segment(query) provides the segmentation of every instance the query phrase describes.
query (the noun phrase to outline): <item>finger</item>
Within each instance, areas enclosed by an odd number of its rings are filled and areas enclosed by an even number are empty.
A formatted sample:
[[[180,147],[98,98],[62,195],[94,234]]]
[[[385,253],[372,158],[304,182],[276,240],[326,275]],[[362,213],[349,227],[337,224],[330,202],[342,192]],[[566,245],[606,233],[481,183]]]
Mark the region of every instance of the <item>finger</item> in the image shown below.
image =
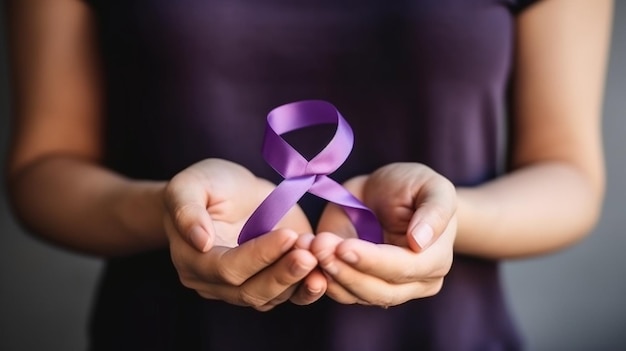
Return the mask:
[[[315,237],[315,235],[311,233],[305,233],[301,235],[300,235],[294,245],[294,247],[299,249],[308,250],[310,249],[310,246]]]
[[[350,277],[358,277],[358,279],[343,281],[343,277],[338,277],[337,282],[343,286],[348,291],[358,298],[357,304],[361,304],[386,307],[399,305],[411,300],[419,299],[434,296],[440,291],[443,285],[444,278],[436,278],[425,280],[416,281],[408,283],[394,285],[367,275],[359,277],[358,272],[352,273],[346,271],[343,276]]]
[[[261,308],[272,300],[276,299],[293,285],[297,284],[307,273],[301,274],[297,271],[299,265],[304,266],[305,270],[312,270],[317,262],[310,252],[302,250],[294,254],[296,250],[289,252],[297,239],[297,233],[287,230],[277,230],[249,241],[239,247],[231,248],[216,246],[204,254],[197,253],[187,245],[183,244],[181,248],[171,255],[178,258],[177,269],[183,265],[182,272],[187,273],[183,280],[185,286],[195,290],[204,298],[222,300],[232,304]],[[270,267],[279,265],[280,269],[270,269]],[[193,270],[195,272],[190,278],[188,272]],[[272,283],[277,280],[279,284]],[[296,276],[290,278],[290,274]]]
[[[298,287],[294,294],[290,298],[291,302],[297,305],[308,305],[320,299],[326,291],[328,284],[324,275],[319,268],[316,268],[309,273]]]
[[[456,191],[453,185],[447,179],[435,174],[426,181],[416,192],[414,196],[414,204],[416,211],[412,217],[408,227],[409,240],[409,245],[415,252],[425,250],[443,233],[453,217],[456,211]]]
[[[405,232],[401,233],[394,233],[396,232],[391,233],[386,231],[384,233],[384,243],[396,246],[403,247],[409,247],[409,242],[408,237]]]
[[[192,289],[196,289],[195,282],[204,283],[204,279],[200,276],[204,273],[204,266],[198,263],[205,254],[200,252],[183,239],[174,227],[172,219],[167,215],[164,220],[164,226],[169,242],[170,257],[178,273],[181,282],[187,287]],[[213,247],[212,249],[220,248]],[[217,253],[213,252],[214,256]]]
[[[332,233],[326,232],[321,232],[315,236],[315,238],[311,244],[311,251],[317,259],[327,281],[327,285],[326,294],[336,301],[343,304],[353,304],[358,302],[360,300],[356,296],[345,289],[339,284],[333,280],[333,275],[337,273],[338,269],[335,263],[337,260],[334,256],[336,248],[344,239]]]
[[[324,273],[328,282],[328,286],[327,288],[326,295],[333,299],[335,301],[342,304],[369,304],[362,300],[357,296],[345,288],[339,283],[335,281],[329,273],[325,272]]]
[[[320,269],[316,267],[308,274],[290,299],[291,302],[298,305],[308,305],[320,299],[326,291],[328,283],[324,275]],[[300,236],[294,246],[296,248],[310,251],[311,244],[316,236],[312,234],[308,233]]]
[[[303,278],[315,268],[317,262],[310,252],[296,249],[291,251],[272,265],[268,267],[249,279],[239,286],[227,284],[209,284],[203,293],[210,298],[218,298],[237,305],[250,306],[256,309],[262,310],[270,308],[273,300],[277,304],[283,297],[286,301]]]
[[[336,247],[336,255],[338,259],[335,266],[342,262],[350,266],[354,269],[367,275],[378,277],[391,284],[404,284],[419,280],[434,279],[441,278],[449,272],[453,258],[452,244],[454,237],[455,228],[450,227],[429,250],[417,253],[408,248],[391,245],[377,245],[357,240],[346,240]]]
[[[291,230],[285,229],[279,229],[253,239],[235,248],[228,249],[216,246],[207,253],[201,257],[197,264],[198,267],[204,267],[203,278],[208,282],[221,282],[236,286],[241,285],[253,276],[276,262],[286,253],[291,250],[298,237],[297,233]]]
[[[292,286],[301,282],[317,265],[317,261],[313,255],[307,250],[294,249],[288,253],[274,264],[260,272],[244,283],[241,292],[242,299],[246,300],[251,305],[256,306],[266,304],[267,302],[275,299]]]
[[[354,266],[336,257],[318,257],[321,267],[327,267],[330,260],[334,260],[331,269],[324,271],[333,279],[329,284],[327,294],[342,303],[355,303],[388,306],[398,305],[412,299],[433,295],[440,290],[443,279],[443,274],[421,276],[418,280],[414,277],[409,278],[404,276],[405,266],[409,257],[417,257],[418,255],[410,250],[389,245],[376,245],[359,240],[350,239],[344,241],[337,246],[337,255],[343,255],[341,248],[347,244],[348,248],[350,243],[362,244],[370,250],[362,250],[361,254],[365,256],[373,255],[378,264],[396,260],[394,265],[380,269],[373,263],[370,267],[370,263]],[[365,272],[361,270],[361,266],[368,266],[369,270]],[[401,277],[393,281],[389,281],[388,277]],[[397,256],[404,256],[401,260],[397,260]],[[350,257],[347,261],[353,261]]]
[[[328,290],[332,292],[335,300],[342,303],[355,303],[367,305],[383,306],[385,307],[398,305],[413,299],[428,297],[433,295],[440,291],[442,286],[443,278],[433,278],[408,282],[401,284],[392,284],[377,277],[365,274],[344,263],[338,263],[339,271],[332,278],[334,283],[331,283]]]
[[[289,287],[285,290],[278,296],[264,305],[255,308],[259,311],[268,311],[281,304],[289,300],[291,296],[293,296],[297,290],[300,284],[296,284]]]
[[[188,243],[201,252],[205,252],[209,250],[213,243],[215,236],[215,230],[210,216],[207,211],[206,207],[209,201],[208,194],[200,182],[190,179],[188,175],[180,174],[171,180],[166,189],[165,200],[172,223],[177,233]]]

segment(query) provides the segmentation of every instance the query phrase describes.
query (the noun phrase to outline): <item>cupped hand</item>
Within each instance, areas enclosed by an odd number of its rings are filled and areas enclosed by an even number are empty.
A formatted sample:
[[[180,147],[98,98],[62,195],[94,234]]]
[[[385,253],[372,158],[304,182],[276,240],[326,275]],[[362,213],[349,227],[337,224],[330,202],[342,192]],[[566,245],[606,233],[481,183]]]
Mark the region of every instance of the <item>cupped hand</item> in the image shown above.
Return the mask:
[[[444,277],[451,267],[453,255],[453,245],[456,233],[456,193],[453,185],[445,178],[424,165],[415,163],[395,163],[381,168],[370,175],[353,178],[343,185],[375,212],[383,228],[385,243],[379,245],[358,239],[354,228],[342,209],[330,203],[324,210],[317,229],[318,233],[311,245],[311,249],[328,279],[327,295],[339,302],[349,304],[354,303],[383,306],[397,305],[413,299],[434,295],[441,289]]]
[[[315,301],[325,293],[326,280],[317,267],[318,262],[309,250],[312,239],[312,230],[306,217],[299,207],[295,207],[281,220],[273,231],[237,246],[237,238],[246,220],[275,186],[269,182],[256,177],[244,167],[228,161],[217,159],[207,159],[193,165],[176,175],[168,184],[165,190],[166,213],[164,217],[164,224],[169,241],[171,256],[182,283],[187,287],[195,290],[204,298],[222,300],[233,304],[253,307],[259,310],[268,310],[289,299],[296,304],[307,304]]]

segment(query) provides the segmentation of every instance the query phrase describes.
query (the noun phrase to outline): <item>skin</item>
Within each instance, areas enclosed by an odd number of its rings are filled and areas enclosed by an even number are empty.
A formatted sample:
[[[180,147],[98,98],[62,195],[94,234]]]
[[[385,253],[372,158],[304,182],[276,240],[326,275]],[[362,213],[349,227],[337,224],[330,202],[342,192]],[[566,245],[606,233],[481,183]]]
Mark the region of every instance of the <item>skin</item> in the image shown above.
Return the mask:
[[[385,244],[377,245],[358,239],[354,228],[345,214],[338,206],[332,205],[327,206],[318,225],[318,234],[310,248],[318,259],[322,268],[329,279],[327,294],[340,303],[357,303],[369,305],[388,306],[397,305],[412,299],[434,295],[441,289],[444,277],[450,269],[453,257],[453,245],[457,229],[456,210],[456,191],[451,183],[428,167],[415,163],[395,163],[381,168],[369,175],[356,177],[345,183],[346,187],[376,213],[383,229]]]
[[[452,188],[446,179],[421,164],[393,164],[346,182],[346,186],[375,210],[385,229],[386,244],[376,245],[354,239],[354,233],[343,214],[330,206],[324,213],[315,237],[300,210],[295,208],[274,231],[238,247],[232,244],[245,216],[273,186],[239,166],[223,160],[206,160],[191,166],[166,183],[128,179],[102,166],[100,62],[94,48],[93,16],[88,6],[78,0],[9,0],[8,12],[15,117],[7,169],[10,194],[15,214],[34,235],[53,244],[79,252],[107,257],[127,255],[168,246],[182,283],[205,297],[266,310],[288,300],[298,304],[312,303],[325,293],[340,302],[390,306],[437,293],[451,264],[453,251],[494,259],[525,257],[556,251],[580,241],[598,220],[604,189],[604,170],[600,129],[601,106],[609,38],[612,2],[608,0],[544,0],[519,15],[512,117],[513,137],[510,171],[498,179],[473,188]],[[243,188],[255,195],[242,199],[235,194]],[[384,196],[390,188],[396,196]]]
[[[544,254],[562,249],[579,241],[592,230],[600,215],[605,183],[601,130],[601,110],[612,10],[612,1],[566,0],[541,1],[523,13],[517,21],[518,40],[514,86],[513,137],[510,173],[475,188],[457,188],[457,215],[439,205],[439,218],[459,219],[453,251],[493,259],[518,258]],[[328,290],[338,301],[388,306],[436,293],[441,286],[447,255],[443,252],[427,266],[438,268],[419,277],[414,274],[412,282],[430,281],[423,293],[417,288],[407,295],[396,280],[385,279],[393,275],[375,268],[395,261],[392,256],[374,255],[368,245],[355,243],[354,239],[340,239],[346,232],[340,228],[338,236],[318,235],[323,244],[314,243],[313,250],[322,266],[330,277]],[[348,252],[358,259],[354,265],[341,256]],[[446,237],[435,229],[434,240],[440,241]],[[394,267],[393,271],[400,272],[409,261]],[[409,244],[412,225],[405,228]],[[408,207],[411,202],[406,198],[400,207]],[[323,226],[323,230],[333,231],[332,226]],[[387,187],[398,186],[393,182],[387,182]],[[420,208],[413,215],[419,216]]]
[[[459,190],[459,217],[460,229],[455,245],[456,251],[492,258],[513,258],[543,254],[564,248],[582,239],[596,224],[601,210],[605,184],[605,174],[601,130],[601,111],[613,2],[604,0],[549,0],[537,3],[522,14],[517,22],[518,38],[513,105],[511,171],[506,175],[479,187]]]
[[[270,182],[257,178],[245,168],[229,161],[214,159],[199,161],[174,177],[167,185],[164,191],[166,210],[164,216],[165,230],[169,239],[171,256],[183,285],[196,291],[205,298],[223,300],[233,304],[254,307],[259,310],[268,310],[289,299],[298,304],[308,304],[321,297],[325,289],[326,281],[317,267],[317,260],[308,249],[307,239],[299,239],[299,233],[313,233],[308,220],[299,207],[293,207],[278,224],[276,230],[238,246],[236,240],[248,217],[274,187]]]

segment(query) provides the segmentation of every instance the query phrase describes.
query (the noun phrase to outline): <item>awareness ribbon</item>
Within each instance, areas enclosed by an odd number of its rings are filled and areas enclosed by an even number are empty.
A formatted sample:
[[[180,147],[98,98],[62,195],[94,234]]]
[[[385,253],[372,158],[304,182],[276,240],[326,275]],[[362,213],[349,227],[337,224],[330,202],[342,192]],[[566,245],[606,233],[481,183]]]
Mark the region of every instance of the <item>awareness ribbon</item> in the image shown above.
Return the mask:
[[[378,221],[373,212],[341,185],[327,176],[342,165],[352,150],[354,139],[353,131],[345,119],[332,104],[319,100],[305,100],[291,103],[277,107],[268,114],[262,153],[265,159],[284,179],[264,200],[253,213],[243,227],[238,239],[239,244],[271,231],[280,220],[299,200],[304,194],[308,192],[341,206],[351,221],[361,239],[376,243],[383,243],[382,230]],[[309,161],[280,136],[286,133],[299,129],[322,124],[336,124],[336,131],[329,143],[314,157]]]

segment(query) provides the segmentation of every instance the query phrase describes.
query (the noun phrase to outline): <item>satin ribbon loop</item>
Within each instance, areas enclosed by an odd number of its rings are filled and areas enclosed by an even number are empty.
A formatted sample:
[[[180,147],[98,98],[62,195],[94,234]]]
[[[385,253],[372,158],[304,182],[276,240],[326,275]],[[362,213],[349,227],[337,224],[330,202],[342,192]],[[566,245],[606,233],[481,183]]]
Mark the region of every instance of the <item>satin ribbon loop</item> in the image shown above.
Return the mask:
[[[351,194],[343,186],[326,176],[338,169],[345,161],[351,152],[354,140],[353,132],[348,123],[332,104],[319,100],[308,100],[291,103],[277,107],[268,114],[262,153],[265,159],[284,179],[253,213],[244,226],[238,238],[240,244],[272,230],[280,220],[299,200],[307,192],[311,193],[341,206],[352,222],[360,238],[377,243],[382,243],[382,230],[373,212]],[[309,161],[281,137],[284,133],[320,124],[336,124],[335,134],[325,147]]]

